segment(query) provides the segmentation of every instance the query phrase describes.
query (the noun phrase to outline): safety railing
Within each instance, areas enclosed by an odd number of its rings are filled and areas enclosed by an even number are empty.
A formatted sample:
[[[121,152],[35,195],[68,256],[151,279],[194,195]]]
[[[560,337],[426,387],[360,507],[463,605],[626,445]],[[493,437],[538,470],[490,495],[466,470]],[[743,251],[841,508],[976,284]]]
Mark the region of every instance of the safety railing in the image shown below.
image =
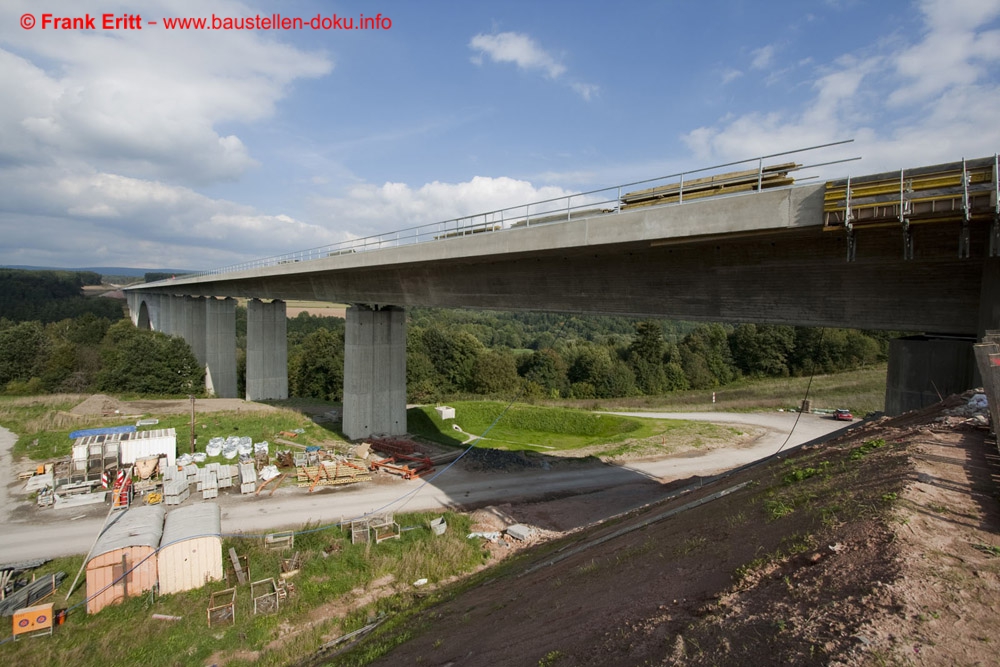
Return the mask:
[[[852,139],[771,154],[563,196],[422,225],[289,253],[256,259],[199,273],[187,274],[182,278],[193,278],[238,272],[272,266],[313,261],[337,256],[491,233],[507,232],[519,228],[621,213],[638,204],[628,202],[641,197],[644,205],[683,205],[693,200],[762,191],[767,185],[769,167],[764,164],[765,160],[851,143]],[[782,165],[782,174],[861,159],[854,157],[805,165]],[[753,168],[741,171],[734,175],[720,174],[716,177],[690,178],[742,165],[755,165],[755,179]],[[742,187],[737,193],[725,186],[737,183]],[[706,190],[706,181],[716,190],[717,194]],[[777,187],[791,187],[791,179]]]

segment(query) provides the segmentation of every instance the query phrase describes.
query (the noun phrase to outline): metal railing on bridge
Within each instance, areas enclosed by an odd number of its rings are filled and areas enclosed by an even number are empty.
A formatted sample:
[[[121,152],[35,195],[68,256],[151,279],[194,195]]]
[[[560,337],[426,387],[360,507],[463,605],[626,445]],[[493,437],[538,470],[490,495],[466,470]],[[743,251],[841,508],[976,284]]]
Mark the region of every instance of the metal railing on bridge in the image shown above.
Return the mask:
[[[852,139],[746,159],[529,203],[412,227],[304,250],[252,260],[199,273],[185,274],[184,279],[237,272],[265,267],[318,260],[343,255],[483,234],[504,232],[524,227],[616,214],[646,206],[682,205],[689,202],[792,186],[797,183],[789,173],[861,159],[856,157],[804,165],[793,162],[765,165],[766,160],[852,143]],[[755,165],[748,169],[704,175],[742,165]]]

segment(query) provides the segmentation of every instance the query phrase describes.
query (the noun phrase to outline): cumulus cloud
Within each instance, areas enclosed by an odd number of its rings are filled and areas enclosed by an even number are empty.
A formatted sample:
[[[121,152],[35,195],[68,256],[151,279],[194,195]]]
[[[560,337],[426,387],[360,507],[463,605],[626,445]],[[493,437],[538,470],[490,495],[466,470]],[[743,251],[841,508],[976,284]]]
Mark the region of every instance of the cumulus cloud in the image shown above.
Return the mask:
[[[469,47],[478,53],[472,59],[477,64],[481,64],[483,55],[488,56],[492,61],[500,63],[514,63],[521,69],[541,71],[550,78],[555,79],[565,72],[566,68],[549,53],[544,50],[529,35],[512,32],[504,32],[496,34],[477,34],[469,41]]]
[[[268,119],[295,80],[325,76],[334,66],[328,56],[291,47],[254,31],[202,33],[197,31],[52,31],[20,29],[19,18],[25,12],[72,16],[82,14],[78,2],[53,0],[40,9],[36,3],[13,0],[0,6],[0,136],[0,231],[7,263],[75,263],[72,252],[56,261],[68,238],[76,239],[74,250],[122,264],[171,262],[180,267],[212,266],[225,257],[272,252],[275,227],[289,243],[309,245],[330,239],[329,233],[280,215],[266,215],[245,206],[200,195],[194,188],[237,179],[257,163],[238,132],[218,129]],[[252,15],[257,13],[241,3],[226,1],[155,0],[142,6],[144,16]],[[101,12],[136,13],[134,3],[110,0],[99,8]],[[144,258],[135,251],[151,245],[173,249]]]
[[[513,32],[505,32],[493,34],[478,33],[469,42],[468,47],[476,52],[470,59],[475,65],[483,65],[484,56],[497,63],[514,63],[519,69],[541,71],[545,77],[554,80],[559,78],[568,70],[557,58],[543,48],[527,34]],[[570,88],[582,97],[585,101],[589,101],[600,92],[599,85],[575,81],[569,83]]]
[[[751,53],[752,58],[751,63],[751,68],[759,70],[767,69],[773,63],[775,52],[775,45],[768,45],[754,50]]]
[[[458,183],[444,183],[435,181],[414,189],[405,183],[361,184],[350,188],[343,197],[317,199],[314,203],[317,215],[339,225],[348,226],[362,235],[373,234],[457,218],[523,204],[567,196],[573,192],[554,186],[535,186],[531,182],[505,177],[476,176],[469,181]],[[550,210],[559,204],[532,207],[532,214]],[[505,219],[523,214],[523,209],[506,214]],[[581,197],[574,205],[585,203]]]
[[[19,101],[0,110],[0,154],[7,160],[39,159],[44,156],[79,157],[101,169],[146,177],[179,180],[194,185],[234,179],[256,164],[239,136],[217,132],[222,123],[258,121],[271,115],[277,102],[295,79],[323,76],[333,67],[325,55],[304,52],[249,31],[212,33],[211,40],[198,31],[147,30],[118,32],[19,30],[18,16],[33,8],[27,3],[13,2],[0,9],[0,63],[0,98]],[[212,11],[248,13],[249,9],[234,3],[222,2],[199,7],[195,15]],[[54,14],[76,15],[78,3],[53,1],[44,8]],[[133,6],[113,1],[101,11],[135,11]],[[148,11],[173,13],[167,3],[152,3]]]
[[[751,112],[694,129],[681,138],[699,160],[720,162],[854,138],[855,144],[823,153],[823,160],[861,155],[866,172],[945,161],[992,152],[1000,142],[1000,127],[989,115],[1000,101],[1000,85],[992,75],[1000,64],[1000,33],[987,27],[1000,13],[1000,0],[969,1],[925,0],[916,5],[923,15],[924,30],[913,42],[892,41],[865,55],[845,54],[827,65],[818,65],[810,96],[800,108]],[[819,173],[843,174],[843,167],[832,167]]]
[[[158,265],[186,268],[207,268],[251,255],[263,256],[342,241],[345,235],[283,215],[266,215],[248,206],[206,196],[185,187],[93,171],[74,164],[72,168],[51,170],[28,167],[8,170],[5,174],[9,187],[19,195],[7,205],[2,220],[5,242],[17,249],[17,256],[32,260],[8,263],[43,263],[45,259],[68,251],[101,257],[116,264],[132,265],[138,256],[147,264],[152,256]],[[140,248],[158,248],[153,255],[141,258]],[[73,239],[67,248],[66,239]]]

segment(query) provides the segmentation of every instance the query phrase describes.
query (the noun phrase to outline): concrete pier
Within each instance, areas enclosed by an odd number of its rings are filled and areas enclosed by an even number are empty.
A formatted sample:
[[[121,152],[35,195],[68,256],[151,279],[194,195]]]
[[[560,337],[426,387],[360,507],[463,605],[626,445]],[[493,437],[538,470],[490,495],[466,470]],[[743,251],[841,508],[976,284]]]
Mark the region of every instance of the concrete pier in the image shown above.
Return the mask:
[[[401,435],[406,433],[406,339],[405,310],[397,307],[372,307],[361,305],[351,305],[346,314],[344,376],[343,431],[348,438],[354,440],[376,435]]]
[[[206,362],[206,298],[183,296],[183,308],[184,312],[182,336],[189,345],[195,357],[204,369]]]
[[[921,336],[890,340],[885,401],[885,413],[892,416],[933,404],[954,393],[961,393],[974,385],[976,375],[973,345],[975,339],[953,338],[946,339]]]
[[[257,299],[251,299],[247,305],[246,400],[288,399],[286,303],[284,301],[276,300],[266,303]]]
[[[208,298],[205,302],[205,362],[206,374],[205,379],[207,392],[221,398],[238,398],[237,387],[235,315],[236,300],[231,298],[220,299]]]

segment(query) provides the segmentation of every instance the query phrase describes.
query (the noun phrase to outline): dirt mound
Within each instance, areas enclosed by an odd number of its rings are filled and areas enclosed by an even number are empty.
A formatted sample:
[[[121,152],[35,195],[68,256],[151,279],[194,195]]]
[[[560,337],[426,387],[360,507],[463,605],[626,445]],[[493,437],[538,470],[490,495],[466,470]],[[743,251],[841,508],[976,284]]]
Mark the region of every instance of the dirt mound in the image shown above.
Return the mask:
[[[83,416],[108,416],[118,414],[131,414],[126,408],[124,403],[112,397],[101,394],[96,394],[90,396],[74,407],[70,412],[73,414]]]
[[[1000,586],[1000,520],[996,481],[1000,476],[995,443],[987,444],[987,431],[974,423],[939,420],[968,399],[954,399],[945,405],[862,426],[832,442],[800,450],[702,488],[692,487],[671,500],[522,552],[480,575],[477,587],[467,583],[438,605],[399,615],[376,632],[363,650],[405,642],[371,664],[421,663],[439,665],[586,665],[911,664],[991,664],[995,659],[995,605]],[[517,504],[502,513],[519,519],[532,512]],[[488,526],[499,517],[489,511],[475,519]],[[540,516],[546,503],[536,503],[533,513]]]

